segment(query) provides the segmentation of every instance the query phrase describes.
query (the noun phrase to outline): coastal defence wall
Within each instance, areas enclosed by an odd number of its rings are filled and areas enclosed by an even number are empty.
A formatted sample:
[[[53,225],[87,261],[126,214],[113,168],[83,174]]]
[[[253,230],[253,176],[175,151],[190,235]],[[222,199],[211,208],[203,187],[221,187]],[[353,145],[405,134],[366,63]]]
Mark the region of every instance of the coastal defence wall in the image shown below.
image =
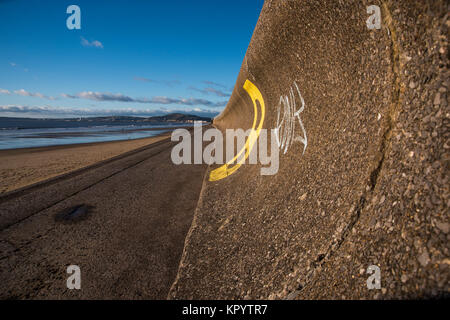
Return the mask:
[[[449,83],[447,37],[449,24],[447,1],[372,0],[368,1],[334,0],[315,1],[297,0],[266,0],[242,65],[234,90],[226,108],[213,122],[218,129],[255,127],[254,121],[267,129],[279,128],[280,142],[279,169],[276,175],[261,175],[261,165],[243,165],[228,176],[212,179],[210,174],[220,166],[211,165],[206,176],[192,225],[187,237],[177,276],[168,296],[172,299],[308,299],[416,298],[449,296],[449,156],[449,113],[447,93]],[[381,29],[369,29],[367,7],[373,5],[380,7]],[[380,268],[381,288],[369,290],[367,284],[372,265]]]

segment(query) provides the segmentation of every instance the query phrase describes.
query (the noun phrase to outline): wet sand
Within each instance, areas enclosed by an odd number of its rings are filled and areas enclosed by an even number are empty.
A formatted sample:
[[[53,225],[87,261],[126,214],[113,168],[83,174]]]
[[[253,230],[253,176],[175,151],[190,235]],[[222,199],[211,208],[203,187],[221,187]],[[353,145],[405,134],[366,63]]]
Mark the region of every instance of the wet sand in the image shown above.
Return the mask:
[[[170,131],[161,135],[147,138],[132,140],[79,144],[32,148],[28,148],[5,150],[0,150],[0,194],[15,190],[62,174],[91,165],[96,163],[161,140],[170,137]]]
[[[143,131],[147,132],[148,131],[171,131],[175,129],[181,127],[175,127],[164,127],[142,128],[129,129],[113,130],[109,130],[94,132],[58,132],[42,133],[32,134],[28,136],[17,136],[17,138],[27,139],[44,138],[52,139],[53,138],[61,138],[78,137],[95,136],[99,134],[112,133],[116,133],[125,134]],[[180,128],[186,128],[185,126]]]

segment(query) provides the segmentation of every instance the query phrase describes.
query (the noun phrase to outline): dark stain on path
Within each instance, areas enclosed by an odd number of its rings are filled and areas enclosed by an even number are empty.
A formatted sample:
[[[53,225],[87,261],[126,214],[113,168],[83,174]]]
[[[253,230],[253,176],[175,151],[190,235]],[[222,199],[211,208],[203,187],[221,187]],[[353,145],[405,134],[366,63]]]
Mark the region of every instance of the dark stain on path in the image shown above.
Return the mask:
[[[83,204],[79,205],[78,205],[70,207],[58,213],[53,217],[55,217],[55,221],[65,223],[73,223],[80,222],[80,221],[88,219],[90,215],[91,215],[94,208],[94,207],[89,205]]]

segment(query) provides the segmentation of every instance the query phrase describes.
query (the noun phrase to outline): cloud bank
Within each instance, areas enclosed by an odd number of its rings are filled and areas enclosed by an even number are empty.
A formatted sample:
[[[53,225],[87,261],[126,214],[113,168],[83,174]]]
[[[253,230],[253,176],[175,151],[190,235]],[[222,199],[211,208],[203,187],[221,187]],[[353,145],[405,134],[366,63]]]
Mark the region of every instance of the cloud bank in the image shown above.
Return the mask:
[[[219,87],[225,89],[228,87],[223,84],[222,84],[215,82],[206,80],[204,81],[203,82],[203,83],[208,85],[213,86]]]
[[[132,108],[110,109],[97,109],[75,108],[44,106],[34,106],[12,105],[0,105],[0,116],[12,115],[17,116],[29,116],[52,117],[64,117],[81,116],[85,117],[90,116],[132,116],[143,117],[156,116],[171,113],[186,113],[209,117],[214,117],[219,113],[212,110],[206,110],[198,108],[184,109],[168,109],[164,108],[154,109],[136,109]]]
[[[108,92],[103,92],[86,91],[73,94],[69,94],[63,93],[60,95],[64,98],[77,99],[84,99],[96,101],[101,101],[135,103],[170,105],[201,106],[213,108],[217,108],[224,107],[228,101],[222,101],[216,102],[205,99],[193,98],[174,98],[163,96],[157,96],[150,98],[135,98],[118,93],[116,94]],[[23,89],[11,91],[0,88],[0,94],[14,94],[24,96],[41,98],[51,100],[56,100],[58,99],[52,96],[48,96],[38,92],[29,92]]]
[[[116,94],[107,92],[101,92],[85,91],[80,93],[72,94],[62,94],[62,96],[66,98],[79,99],[87,99],[97,101],[110,101],[134,103],[159,104],[166,105],[174,104],[178,105],[195,106],[203,106],[215,108],[222,107],[226,105],[227,101],[214,102],[209,100],[204,99],[192,98],[174,98],[163,96],[158,96],[150,98],[135,98],[121,94],[121,93]]]
[[[192,87],[187,88],[201,93],[202,93],[206,95],[212,94],[221,97],[229,97],[232,95],[229,93],[225,92],[221,90],[210,87],[205,88],[201,89],[194,87],[190,86]]]

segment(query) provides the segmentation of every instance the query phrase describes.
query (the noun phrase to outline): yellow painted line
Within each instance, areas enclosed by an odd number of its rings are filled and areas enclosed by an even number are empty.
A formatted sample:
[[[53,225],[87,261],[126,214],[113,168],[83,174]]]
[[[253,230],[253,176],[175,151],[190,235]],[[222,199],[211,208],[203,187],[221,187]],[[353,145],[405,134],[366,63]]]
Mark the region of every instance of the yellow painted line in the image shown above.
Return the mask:
[[[261,93],[255,85],[250,81],[246,80],[243,87],[247,92],[251,98],[253,103],[254,109],[254,118],[251,131],[249,135],[243,148],[239,151],[235,157],[222,166],[210,172],[209,181],[217,181],[225,178],[237,171],[240,167],[245,161],[248,157],[254,145],[258,138],[263,125],[264,120],[265,116],[265,106],[263,98]],[[258,117],[258,110],[256,100],[258,100],[260,105],[261,111],[261,117],[258,125],[256,126],[257,121]],[[240,158],[238,162],[234,163],[239,158]],[[242,157],[242,155],[245,151],[245,153]]]

